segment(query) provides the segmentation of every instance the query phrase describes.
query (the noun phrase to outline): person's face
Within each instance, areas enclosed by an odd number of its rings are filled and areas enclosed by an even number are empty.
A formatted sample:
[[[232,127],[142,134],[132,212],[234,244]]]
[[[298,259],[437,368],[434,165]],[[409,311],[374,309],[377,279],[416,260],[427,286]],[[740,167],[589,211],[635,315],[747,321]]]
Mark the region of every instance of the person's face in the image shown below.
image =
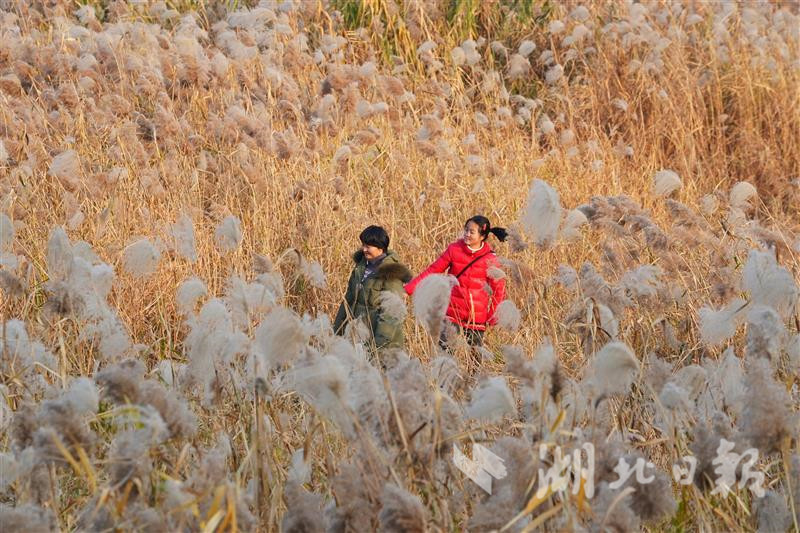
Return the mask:
[[[362,250],[366,259],[370,261],[375,259],[379,257],[383,253],[382,249],[371,245],[362,243]]]
[[[464,240],[467,245],[471,247],[478,247],[482,243],[483,239],[480,233],[480,229],[477,223],[470,221],[465,225],[464,230]]]

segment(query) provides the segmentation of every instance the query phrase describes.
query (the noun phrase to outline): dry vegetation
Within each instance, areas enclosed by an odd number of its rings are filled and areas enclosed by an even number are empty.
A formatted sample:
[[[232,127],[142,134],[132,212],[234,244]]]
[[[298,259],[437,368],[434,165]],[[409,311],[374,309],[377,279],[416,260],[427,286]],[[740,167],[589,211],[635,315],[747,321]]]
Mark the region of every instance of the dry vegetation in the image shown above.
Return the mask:
[[[797,307],[800,266],[800,20],[791,3],[619,2],[408,0],[245,2],[89,2],[0,0],[0,521],[3,531],[274,531],[553,531],[724,530],[797,531],[800,514],[800,320]],[[386,226],[401,257],[417,272],[458,235],[463,220],[477,212],[513,229],[511,242],[497,246],[510,287],[500,326],[491,332],[478,369],[461,349],[453,357],[436,352],[429,334],[434,292],[407,313],[408,351],[371,362],[355,328],[347,339],[332,336],[329,319],[342,295],[359,231],[371,222]],[[595,495],[567,490],[536,497],[537,484],[552,460],[537,453],[542,442],[572,451],[588,441],[596,446]],[[760,499],[739,485],[727,496],[713,493],[715,451],[723,436],[740,451],[757,446],[767,495]],[[467,450],[478,441],[504,459],[509,473],[486,495],[451,464],[454,443]],[[654,462],[655,482],[611,488],[619,458]],[[672,466],[687,454],[699,460],[693,485],[673,483]]]

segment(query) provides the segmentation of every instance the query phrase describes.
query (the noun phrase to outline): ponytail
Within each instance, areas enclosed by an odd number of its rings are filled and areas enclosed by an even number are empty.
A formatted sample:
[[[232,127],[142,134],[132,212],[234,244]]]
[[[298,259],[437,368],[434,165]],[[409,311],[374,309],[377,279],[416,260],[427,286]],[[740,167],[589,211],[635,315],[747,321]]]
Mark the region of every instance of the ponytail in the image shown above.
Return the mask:
[[[475,215],[466,221],[464,225],[466,225],[471,222],[475,223],[479,228],[480,234],[484,239],[488,237],[489,233],[493,234],[502,242],[506,240],[508,233],[506,229],[501,227],[492,227],[488,218],[481,215]]]
[[[495,235],[499,241],[503,242],[507,239],[508,233],[506,229],[501,227],[493,227],[488,230]]]

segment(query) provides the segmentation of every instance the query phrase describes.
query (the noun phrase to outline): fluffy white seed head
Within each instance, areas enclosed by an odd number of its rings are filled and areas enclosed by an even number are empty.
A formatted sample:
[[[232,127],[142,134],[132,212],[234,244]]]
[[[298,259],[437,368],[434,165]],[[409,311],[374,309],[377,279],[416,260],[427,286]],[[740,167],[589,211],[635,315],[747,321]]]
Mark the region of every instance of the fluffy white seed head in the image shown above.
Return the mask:
[[[360,99],[356,105],[356,112],[360,118],[366,118],[370,116],[374,113],[373,105],[365,99]]]
[[[585,214],[580,209],[572,209],[566,215],[559,231],[559,238],[564,241],[568,242],[577,239],[581,236],[580,228],[589,222]]]
[[[380,101],[371,105],[371,110],[372,114],[384,114],[389,112],[390,108],[388,103],[384,101]]]
[[[305,452],[303,448],[301,448],[294,451],[291,456],[291,462],[287,476],[287,482],[302,484],[309,482],[311,478],[311,465],[305,456]]]
[[[196,317],[192,317],[187,321],[190,330],[184,342],[189,356],[188,374],[194,379],[202,383],[214,378],[214,367],[216,361],[224,361],[230,356],[233,347],[229,344],[234,340],[232,319],[229,311],[220,299],[214,298],[205,303]]]
[[[520,54],[513,54],[509,60],[507,66],[507,77],[512,80],[522,78],[529,73],[531,66],[527,58]]]
[[[705,306],[699,310],[700,328],[701,337],[704,342],[710,345],[717,345],[731,338],[735,333],[738,326],[741,322],[743,317],[743,309],[745,301],[737,297],[719,310],[715,310]]]
[[[293,366],[284,376],[284,386],[297,391],[316,411],[332,420],[349,437],[352,433],[352,416],[347,407],[348,389],[347,370],[343,364],[336,356],[327,355]]]
[[[550,34],[557,34],[565,30],[565,24],[560,20],[552,20],[548,26],[548,30]]]
[[[518,50],[519,55],[526,57],[530,55],[536,48],[535,43],[529,40],[523,40],[520,44]]]
[[[282,307],[277,307],[268,314],[256,330],[255,339],[255,347],[260,358],[264,375],[272,369],[290,363],[298,356],[306,340],[304,329],[300,320],[294,312]]]
[[[399,294],[386,290],[380,293],[379,300],[381,310],[384,315],[393,320],[401,321],[406,317],[407,309],[404,299]]]
[[[14,238],[15,232],[13,221],[5,214],[0,214],[0,252],[7,251],[11,249]]]
[[[195,277],[186,280],[178,287],[176,297],[178,308],[180,313],[186,315],[190,313],[199,299],[207,295],[207,289],[205,283],[200,279]]]
[[[697,14],[698,13],[692,13],[687,17],[686,22],[687,27],[692,26],[701,22],[704,20],[702,16]]]
[[[740,360],[736,355],[733,347],[728,347],[720,358],[717,366],[715,370],[708,372],[710,377],[723,393],[724,401],[726,405],[730,406],[733,413],[738,415],[742,410],[747,399],[747,394],[743,380],[744,374]]]
[[[800,333],[798,333],[793,335],[787,343],[786,350],[788,361],[788,367],[790,371],[796,373],[800,372]]]
[[[73,259],[73,253],[72,246],[62,226],[56,226],[51,232],[48,242],[46,259],[47,261],[48,273],[50,280],[58,280],[66,278]]]
[[[641,265],[633,269],[626,271],[623,275],[620,281],[619,286],[624,288],[629,295],[640,297],[655,297],[661,285],[660,278],[662,274],[660,267],[653,265]]]
[[[542,376],[551,375],[557,370],[558,364],[558,357],[554,347],[549,338],[545,338],[544,340],[537,348],[531,363],[533,371]]]
[[[3,473],[0,477],[0,491],[6,491],[9,486],[25,475],[29,474],[31,469],[26,467],[24,460],[18,460],[13,452],[5,453],[0,451],[0,473]],[[4,417],[7,411],[9,424],[13,413],[4,401],[0,406],[0,429],[5,431],[7,426]],[[29,447],[27,451],[34,452],[33,447]],[[8,517],[0,517],[8,521]],[[33,522],[29,521],[28,525]]]
[[[368,61],[359,66],[358,71],[359,76],[366,79],[370,79],[374,77],[377,71],[377,67],[375,63],[371,61]]]
[[[429,40],[423,43],[418,47],[416,51],[418,55],[422,55],[432,51],[436,48],[436,42]]]
[[[226,253],[237,249],[241,243],[243,234],[242,233],[241,221],[233,215],[229,215],[223,219],[216,229],[214,234],[216,246],[224,253]]]
[[[626,394],[637,374],[639,364],[633,352],[624,342],[614,341],[607,344],[595,355],[591,369],[591,381],[598,396],[618,394]]]
[[[76,151],[71,149],[57,155],[52,161],[48,170],[48,174],[60,180],[70,189],[76,189],[79,183],[80,177],[80,160]]]
[[[154,273],[158,265],[161,255],[160,250],[152,243],[147,239],[139,239],[126,247],[122,258],[123,264],[123,268],[132,275],[140,278],[149,276]]]
[[[37,362],[47,366],[53,366],[55,360],[51,354],[47,351],[41,343],[37,342],[32,342],[29,337],[26,328],[25,323],[20,320],[15,319],[0,323],[0,350],[7,359],[18,361],[22,367],[32,366]]]
[[[571,289],[576,287],[578,279],[577,271],[573,267],[563,264],[558,266],[557,273],[551,279],[555,282],[561,284],[564,288]]]
[[[788,531],[792,529],[794,522],[791,509],[782,491],[766,490],[763,496],[753,500],[752,506],[756,520],[758,532]]]
[[[702,392],[708,380],[708,373],[705,368],[698,365],[690,365],[680,368],[673,377],[674,382],[686,390],[692,400],[695,400]]]
[[[588,36],[591,34],[591,30],[589,30],[586,26],[582,24],[577,24],[573,29],[573,30],[569,36],[564,38],[562,44],[569,46],[576,46]]]
[[[185,365],[176,364],[173,360],[164,359],[159,362],[157,367],[159,376],[168,387],[174,387],[179,378],[179,371],[180,367]]]
[[[506,329],[510,331],[517,331],[521,322],[521,314],[519,310],[516,306],[513,301],[507,299],[499,304],[495,312],[498,327]]]
[[[346,165],[352,156],[352,148],[348,145],[343,145],[337,149],[334,155],[332,160],[334,165],[341,166]]]
[[[632,157],[634,154],[633,146],[627,145],[620,139],[614,147],[614,151],[618,156],[623,157]]]
[[[357,319],[348,321],[345,327],[345,337],[353,339],[355,343],[366,344],[369,342],[371,335],[370,329],[363,316]]]
[[[713,215],[717,209],[719,203],[717,199],[714,195],[707,194],[702,197],[700,203],[700,207],[701,211],[704,215],[709,216]]]
[[[301,258],[300,265],[300,270],[305,279],[314,287],[320,289],[325,289],[327,286],[326,276],[320,263],[316,261],[308,261],[304,258]]]
[[[624,112],[628,110],[629,105],[627,101],[621,98],[614,98],[611,102],[612,105],[617,108]]]
[[[787,332],[781,319],[775,310],[770,307],[762,305],[755,305],[747,312],[746,357],[751,358],[760,357],[770,359],[773,363],[777,364],[781,356],[783,346],[787,336]]]
[[[653,193],[659,197],[667,197],[682,187],[682,182],[678,174],[671,170],[660,170],[654,175],[653,182]]]
[[[508,56],[508,50],[502,42],[498,41],[492,41],[490,44],[490,48],[493,54],[499,57],[504,58]]]
[[[196,239],[194,227],[191,218],[184,213],[178,219],[175,224],[171,225],[170,231],[173,241],[173,245],[176,251],[182,256],[191,262],[197,261]]]
[[[541,247],[548,247],[555,240],[561,219],[562,210],[557,192],[548,183],[535,178],[530,188],[526,203],[520,222],[522,226],[528,234],[532,235],[536,244]]]
[[[729,197],[729,202],[732,207],[743,210],[747,209],[750,205],[751,201],[757,198],[757,190],[753,185],[745,181],[740,181],[732,187]]]
[[[113,285],[114,277],[114,273],[113,269],[110,265],[103,263],[91,266],[91,281],[94,292],[101,304],[103,303],[110,293]]]
[[[753,303],[773,307],[782,317],[787,318],[795,312],[800,292],[792,274],[786,268],[779,265],[772,253],[755,250],[751,250],[742,272],[742,288],[750,293],[750,298]]]
[[[450,295],[453,287],[457,282],[453,276],[442,274],[434,274],[423,279],[415,289],[412,300],[415,314],[417,319],[434,338],[438,338],[444,317],[450,301]]]
[[[497,280],[506,278],[506,273],[500,268],[496,266],[490,266],[487,270],[487,276],[492,279]]]
[[[457,46],[451,50],[450,55],[452,61],[455,66],[461,66],[467,63],[467,56],[463,48]]]
[[[447,355],[442,355],[431,361],[430,370],[430,374],[442,390],[451,395],[463,382],[459,366],[453,358]]]
[[[226,76],[229,70],[231,62],[222,52],[217,51],[213,56],[211,60],[211,67],[215,75],[220,78]]]
[[[472,66],[476,64],[481,60],[481,56],[477,49],[478,47],[478,43],[472,39],[468,39],[462,42],[461,47],[465,54],[466,62],[468,65]]]
[[[82,337],[89,339],[94,339],[99,338],[99,349],[101,354],[105,360],[112,361],[116,360],[124,356],[129,352],[133,345],[131,339],[124,326],[117,315],[107,308],[102,310],[103,315],[96,322],[87,324],[82,331]]]
[[[583,21],[587,20],[590,16],[589,10],[583,5],[578,5],[570,12],[569,17],[579,21]]]
[[[554,84],[559,81],[563,77],[564,73],[564,69],[562,65],[556,64],[547,70],[545,74],[545,79],[548,84]]]
[[[673,410],[681,410],[688,409],[689,405],[689,394],[684,388],[677,384],[670,381],[665,384],[659,395],[659,401],[666,409]]]
[[[591,324],[595,320],[594,315],[595,311],[599,315],[600,321],[600,326],[603,330],[606,333],[613,339],[617,337],[619,330],[619,322],[610,308],[604,304],[599,302],[595,304],[592,300],[589,300],[586,310],[585,321],[587,324]]]
[[[98,408],[99,399],[99,395],[95,382],[86,377],[79,377],[72,380],[68,389],[64,394],[64,398],[76,413],[82,416],[96,413]]]
[[[483,420],[491,422],[501,419],[504,415],[513,413],[516,409],[516,405],[513,397],[505,378],[501,376],[494,376],[485,379],[480,382],[472,392],[470,403],[466,410],[466,415],[470,418]]]
[[[538,122],[538,126],[539,130],[543,135],[547,135],[552,134],[555,130],[555,125],[547,114],[543,114],[540,118]]]
[[[568,128],[562,131],[559,136],[559,141],[562,146],[567,147],[572,146],[575,142],[576,138],[575,134],[573,130]]]
[[[391,483],[385,483],[381,497],[382,506],[378,517],[380,526],[378,530],[387,533],[395,533],[426,530],[427,515],[426,509],[419,496],[411,493],[406,490]]]

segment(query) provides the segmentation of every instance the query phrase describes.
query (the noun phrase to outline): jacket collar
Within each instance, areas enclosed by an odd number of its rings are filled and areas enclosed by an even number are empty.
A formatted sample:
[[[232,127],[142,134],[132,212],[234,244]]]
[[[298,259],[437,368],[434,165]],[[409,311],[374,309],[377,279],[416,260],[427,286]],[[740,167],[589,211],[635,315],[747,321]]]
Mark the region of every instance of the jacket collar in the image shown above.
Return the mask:
[[[380,279],[398,279],[406,283],[412,279],[411,271],[405,265],[400,262],[398,258],[392,250],[387,250],[386,255],[378,266],[376,273],[376,277]],[[357,268],[361,265],[366,266],[366,260],[362,251],[358,250],[353,255],[353,260],[356,264]]]
[[[382,261],[388,257],[388,254],[389,253],[385,252],[373,260],[367,260],[367,264],[370,265],[379,265]]]
[[[480,249],[475,251],[471,250],[462,238],[458,242],[461,247],[466,254],[470,256],[475,257],[493,252],[488,240],[484,241],[483,245]]]

